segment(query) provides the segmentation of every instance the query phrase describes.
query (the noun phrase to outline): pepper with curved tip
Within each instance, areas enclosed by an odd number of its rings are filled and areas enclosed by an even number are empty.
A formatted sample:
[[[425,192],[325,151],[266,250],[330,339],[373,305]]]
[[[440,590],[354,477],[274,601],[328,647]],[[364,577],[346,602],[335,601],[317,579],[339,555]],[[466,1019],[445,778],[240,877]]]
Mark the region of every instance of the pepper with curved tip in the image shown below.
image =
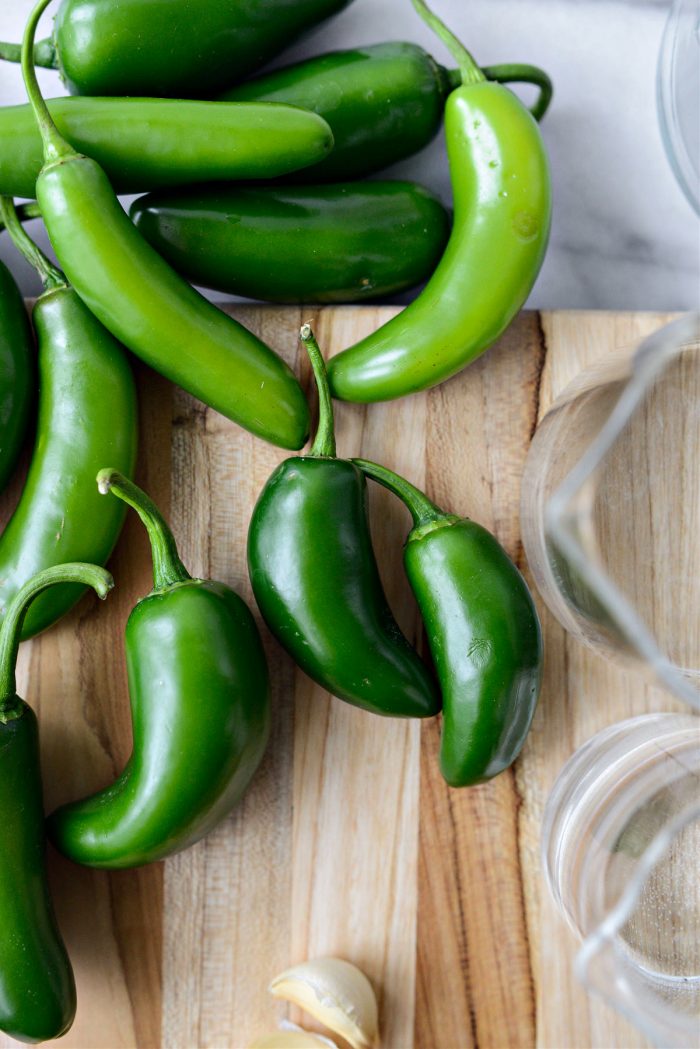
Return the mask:
[[[40,572],[17,593],[0,628],[0,805],[2,812],[0,836],[0,1030],[21,1041],[34,1042],[60,1037],[72,1026],[76,1008],[76,992],[72,969],[55,917],[48,884],[37,719],[32,710],[16,693],[15,668],[24,615],[36,596],[57,583],[92,587],[103,599],[114,584],[111,575],[96,565],[66,564]]]
[[[35,353],[32,334],[23,299],[17,286],[6,266],[0,262],[0,490],[4,489],[15,467],[27,433],[35,387]]]
[[[333,135],[323,118],[293,106],[267,103],[235,103],[143,98],[63,98],[48,100],[49,111],[61,133],[74,148],[89,155],[102,166],[116,192],[133,193],[192,183],[275,178],[319,161],[332,152]],[[43,161],[42,140],[30,105],[0,107],[0,194],[32,198]]]
[[[154,503],[127,478],[107,468],[97,475],[100,492],[111,493],[135,509],[147,529],[153,553],[154,590],[133,608],[126,626],[126,652],[133,727],[133,751],[125,770],[114,783],[90,797],[58,808],[48,820],[49,836],[60,852],[76,862],[97,868],[129,868],[156,861],[188,847],[209,833],[235,806],[247,788],[263,756],[269,733],[269,681],[265,654],[253,616],[241,597],[223,583],[191,578],[180,560],[173,536]]]
[[[404,554],[405,570],[421,611],[442,692],[444,717],[440,763],[444,779],[453,787],[468,786],[493,778],[514,762],[524,743],[533,717],[541,685],[542,665],[542,638],[538,616],[529,589],[515,565],[492,534],[475,522],[442,512],[415,487],[385,467],[357,458],[354,462],[363,473],[396,494],[410,510],[415,525],[407,538]]]
[[[304,325],[301,336],[309,353],[319,392],[319,425],[314,445],[307,455],[287,459],[271,475],[253,511],[248,538],[248,562],[252,587],[263,618],[280,643],[308,676],[339,698],[379,715],[428,718],[440,710],[438,691],[427,669],[402,633],[391,612],[382,587],[370,537],[366,485],[363,475],[350,461],[336,459],[332,409],[322,357],[310,328]]]
[[[192,283],[246,297],[284,303],[331,303],[367,301],[399,292],[427,280],[438,261],[449,236],[449,217],[437,198],[416,183],[377,181],[316,186],[215,187],[174,194],[153,194],[134,202],[130,214],[141,234],[162,256]]]
[[[332,128],[335,144],[329,156],[292,177],[293,181],[342,181],[372,174],[410,156],[430,143],[442,125],[445,101],[452,90],[461,84],[460,72],[443,68],[420,46],[404,42],[390,42],[350,50],[328,53],[274,71],[228,90],[220,96],[221,100],[282,102],[303,107],[323,117]],[[487,79],[535,84],[540,92],[532,114],[539,120],[547,110],[552,92],[551,81],[545,72],[534,66],[511,64],[487,67],[482,70]]]
[[[0,617],[24,584],[43,568],[79,560],[105,564],[119,537],[125,514],[123,506],[106,504],[94,491],[94,474],[108,456],[124,470],[133,470],[137,447],[137,402],[134,382],[125,352],[82,303],[61,272],[51,265],[21,227],[11,201],[0,197],[0,212],[16,247],[41,276],[45,290],[32,308],[38,347],[39,400],[36,441],[23,491],[17,506],[0,539]],[[33,602],[24,622],[24,639],[51,626],[76,604],[84,588],[70,584],[50,588]]]
[[[115,337],[157,371],[259,437],[293,450],[303,445],[309,428],[309,410],[299,383],[289,367],[260,340],[201,296],[170,268],[142,238],[124,212],[104,172],[96,162],[75,152],[58,132],[40,92],[31,56],[37,21],[52,0],[39,0],[28,20],[23,43],[23,76],[44,144],[45,165],[37,181],[36,192],[50,239],[65,273],[86,305]]]
[[[192,97],[221,89],[235,77],[243,79],[316,24],[342,10],[350,0],[232,0],[108,0],[62,0],[56,19],[52,38],[37,43],[32,60],[42,66],[58,69],[71,93],[87,95],[144,95],[158,97]],[[1,43],[0,58],[18,62],[17,45]]]
[[[449,95],[445,109],[445,130],[454,196],[453,232],[442,260],[422,293],[402,312],[377,331],[333,358],[328,368],[332,395],[348,401],[372,402],[392,399],[435,386],[458,372],[484,352],[502,334],[526,300],[542,265],[550,227],[551,195],[547,157],[537,123],[512,92],[498,84],[487,82],[472,58],[420,0],[412,2],[452,48],[462,68],[463,84]]]

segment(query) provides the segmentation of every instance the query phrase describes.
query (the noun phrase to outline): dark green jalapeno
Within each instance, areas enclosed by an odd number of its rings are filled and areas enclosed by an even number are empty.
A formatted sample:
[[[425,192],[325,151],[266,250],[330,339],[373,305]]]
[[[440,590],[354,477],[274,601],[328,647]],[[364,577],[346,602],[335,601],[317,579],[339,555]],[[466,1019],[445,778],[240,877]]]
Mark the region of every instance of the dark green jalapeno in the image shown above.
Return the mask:
[[[97,478],[101,493],[111,492],[136,510],[148,531],[153,553],[154,589],[132,609],[126,628],[126,653],[133,728],[133,753],[119,780],[93,796],[59,808],[49,819],[49,834],[57,848],[73,861],[99,868],[127,868],[146,864],[184,849],[210,832],[232,809],[246,789],[261,760],[269,734],[269,684],[266,658],[255,622],[245,602],[224,583],[191,578],[180,560],[173,536],[154,503],[130,481],[113,470],[102,470]]]
[[[47,881],[45,835],[37,719],[32,710],[16,693],[15,668],[24,615],[35,597],[56,583],[92,587],[103,599],[113,584],[108,572],[91,565],[68,564],[46,570],[29,581],[15,596],[0,627],[0,803],[2,814],[0,825],[0,1029],[12,1037],[29,1043],[60,1037],[72,1026],[76,1008],[76,990],[71,966],[55,917]]]
[[[449,237],[449,217],[439,201],[423,187],[407,182],[363,182],[334,185],[210,188],[175,194],[151,195],[135,202],[130,213],[139,231],[166,260],[192,283],[250,298],[285,303],[333,303],[362,301],[403,291],[429,278]]]
[[[542,670],[542,641],[539,620],[529,589],[515,565],[491,533],[471,520],[444,513],[412,485],[384,467],[362,460],[353,460],[362,472],[393,492],[407,505],[415,523],[404,548],[405,569],[422,615],[443,698],[443,729],[440,761],[443,776],[453,788],[475,784],[498,775],[516,759],[528,734],[540,690]]]
[[[191,97],[216,91],[237,77],[241,79],[264,64],[306,30],[344,8],[350,0],[204,0],[63,0],[58,10],[52,39],[40,42],[33,53],[36,64],[58,69],[71,93],[87,95],[133,95]],[[19,61],[17,45],[0,44],[0,58]]]
[[[332,409],[321,354],[308,325],[300,333],[307,347],[318,386],[320,407],[318,432],[310,454],[285,460],[272,474],[258,500],[252,516],[248,542],[248,561],[252,587],[261,612],[272,633],[306,674],[336,696],[362,708],[382,715],[424,717],[436,714],[440,707],[437,689],[426,667],[403,635],[390,610],[380,580],[369,531],[366,482],[361,472],[349,461],[336,459]]]
[[[35,385],[35,357],[32,333],[23,298],[7,267],[0,262],[0,490],[4,489],[15,466],[27,433]]]
[[[273,72],[232,88],[220,96],[222,100],[284,102],[314,111],[331,125],[335,142],[333,152],[301,174],[294,176],[294,181],[343,181],[372,174],[411,155],[429,144],[441,127],[446,97],[461,83],[461,73],[442,68],[423,48],[411,43],[391,42],[318,56]],[[539,120],[544,115],[551,97],[551,82],[544,72],[532,66],[510,65],[491,67],[482,71],[490,79],[535,83],[541,90],[533,112]]]
[[[95,161],[76,153],[60,135],[43,100],[30,58],[37,21],[51,0],[39,0],[28,21],[23,44],[23,75],[44,143],[45,165],[37,181],[36,193],[48,234],[64,271],[86,305],[114,336],[145,362],[201,400],[264,439],[289,449],[303,445],[309,428],[309,409],[298,381],[287,364],[255,336],[199,295],[146,243],[125,214],[103,170]]]
[[[49,100],[48,107],[57,127],[74,148],[87,154],[103,167],[116,192],[131,193],[198,182],[271,178],[317,162],[330,152],[334,143],[329,126],[318,116],[291,106],[262,103],[223,104],[214,102],[140,98],[65,98]],[[0,107],[0,193],[10,196],[33,198],[43,159],[42,141],[31,106]]]
[[[401,313],[365,339],[333,358],[328,368],[332,395],[349,401],[370,402],[391,399],[429,388],[451,377],[480,355],[503,333],[525,301],[538,275],[549,235],[551,195],[547,157],[537,123],[512,92],[498,84],[487,82],[473,59],[420,0],[413,0],[414,6],[450,46],[461,65],[463,84],[451,93],[445,107],[445,130],[454,196],[454,219],[451,237],[442,260],[421,294]]]
[[[23,585],[42,569],[81,559],[104,565],[118,540],[124,518],[124,508],[117,504],[107,506],[94,490],[94,475],[108,456],[124,470],[133,470],[137,446],[137,403],[134,381],[125,352],[85,306],[59,270],[52,266],[20,226],[11,201],[0,197],[0,213],[17,248],[39,272],[46,290],[34,304],[33,315],[38,347],[39,400],[36,439],[29,470],[20,500],[0,539],[0,617]],[[52,625],[75,605],[84,589],[69,584],[50,588],[33,602],[24,622],[25,639]]]

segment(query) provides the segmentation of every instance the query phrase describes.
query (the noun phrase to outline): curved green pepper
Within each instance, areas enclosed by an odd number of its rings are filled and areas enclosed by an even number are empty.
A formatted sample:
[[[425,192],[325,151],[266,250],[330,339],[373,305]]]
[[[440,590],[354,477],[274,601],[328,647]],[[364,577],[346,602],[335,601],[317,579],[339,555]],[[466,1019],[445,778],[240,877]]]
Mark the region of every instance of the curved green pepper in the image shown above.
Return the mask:
[[[20,292],[7,267],[0,262],[0,490],[4,489],[14,469],[27,433],[35,385],[35,367],[33,337],[24,302]]]
[[[268,346],[193,290],[143,239],[125,214],[103,170],[96,162],[76,153],[60,135],[41,96],[31,56],[37,21],[51,0],[39,0],[28,21],[23,46],[23,75],[43,140],[46,163],[38,179],[36,193],[50,239],[65,273],[86,305],[114,336],[145,362],[201,400],[264,439],[287,448],[302,447],[309,428],[309,410],[302,390],[292,371]]]
[[[349,50],[330,53],[279,69],[229,90],[220,96],[222,100],[281,102],[300,106],[321,115],[332,128],[335,144],[331,154],[302,173],[294,176],[293,181],[342,181],[366,176],[408,157],[428,145],[442,126],[445,101],[452,89],[461,83],[460,72],[444,69],[423,48],[411,43],[391,42]],[[538,85],[541,94],[532,111],[538,120],[544,115],[551,99],[551,82],[546,73],[532,66],[510,65],[484,68],[485,77],[505,82],[522,81]]]
[[[197,182],[273,178],[317,162],[329,154],[333,146],[332,134],[326,122],[316,115],[288,105],[247,103],[227,104],[202,101],[138,98],[63,98],[48,101],[49,111],[60,131],[74,148],[89,155],[102,166],[117,193],[132,193]],[[33,198],[43,159],[42,141],[31,106],[0,107],[0,193],[10,196]]]
[[[243,79],[281,51],[306,30],[346,7],[350,0],[207,0],[205,4],[198,0],[63,0],[57,15],[52,38],[37,44],[33,58],[38,65],[59,69],[68,89],[75,94],[191,97],[217,91],[234,78]],[[18,62],[18,46],[0,43],[0,58]]]
[[[93,488],[94,474],[108,456],[124,470],[133,470],[137,447],[137,400],[133,378],[124,350],[95,318],[21,228],[11,201],[0,199],[0,212],[18,249],[40,273],[46,290],[32,308],[38,346],[39,400],[36,441],[26,481],[19,502],[0,539],[0,617],[24,584],[42,569],[79,559],[103,565],[111,554],[120,533],[125,514],[120,505],[105,505]],[[24,638],[33,636],[56,622],[78,602],[84,589],[75,585],[54,586],[34,600],[24,622]]]
[[[60,1037],[71,1027],[76,1011],[76,989],[71,965],[55,918],[47,881],[45,837],[37,719],[30,707],[16,693],[15,667],[24,614],[35,596],[56,583],[93,587],[103,599],[114,582],[108,572],[94,566],[69,563],[40,573],[17,593],[0,628],[0,805],[2,812],[0,829],[0,1029],[12,1037],[29,1043]]]
[[[538,126],[529,112],[507,88],[486,81],[473,60],[439,22],[438,32],[451,44],[461,63],[464,84],[449,95],[445,111],[445,129],[454,195],[454,219],[452,235],[442,260],[424,290],[405,310],[367,338],[333,358],[328,368],[332,395],[345,400],[365,402],[388,400],[432,387],[454,375],[481,354],[503,333],[527,298],[540,269],[549,235],[551,198],[548,162]],[[419,11],[425,11],[423,0],[412,0]],[[431,24],[438,21],[428,13]]]
[[[366,481],[352,462],[336,459],[332,409],[321,354],[308,326],[303,327],[301,336],[307,347],[319,389],[320,417],[316,440],[308,455],[287,459],[272,474],[258,500],[251,519],[248,542],[248,561],[252,587],[261,612],[272,633],[306,674],[338,698],[381,715],[424,717],[435,715],[440,708],[436,687],[426,667],[402,634],[390,610],[380,580],[369,531]]]
[[[337,185],[210,188],[175,194],[151,195],[134,202],[130,214],[142,236],[177,270],[195,284],[254,299],[286,303],[333,303],[363,301],[394,294],[427,280],[438,261],[449,236],[449,217],[439,201],[423,187],[407,182],[368,182]]]
[[[113,470],[102,470],[97,478],[101,493],[111,492],[136,510],[149,533],[153,554],[154,590],[133,608],[126,626],[126,652],[133,727],[133,753],[119,780],[93,796],[58,808],[48,820],[49,836],[58,849],[73,861],[98,868],[128,868],[156,861],[190,846],[210,832],[231,810],[244,793],[263,756],[269,733],[269,684],[266,658],[255,622],[243,599],[222,583],[191,578],[180,561],[172,534],[153,502],[131,482]]]
[[[533,717],[541,685],[542,667],[542,636],[537,612],[525,580],[493,535],[475,522],[442,512],[411,484],[385,468],[360,459],[352,461],[367,475],[396,494],[410,510],[415,524],[407,539],[404,555],[405,570],[421,611],[442,692],[444,717],[440,762],[443,776],[452,787],[473,785],[498,775],[516,759],[525,741]]]

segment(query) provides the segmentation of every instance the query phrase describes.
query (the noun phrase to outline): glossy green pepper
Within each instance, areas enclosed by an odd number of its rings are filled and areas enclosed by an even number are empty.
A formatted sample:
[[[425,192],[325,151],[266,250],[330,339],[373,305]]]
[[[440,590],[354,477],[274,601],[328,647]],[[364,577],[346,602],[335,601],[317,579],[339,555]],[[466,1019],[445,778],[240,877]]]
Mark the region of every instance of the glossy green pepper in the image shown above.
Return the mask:
[[[80,559],[102,565],[108,560],[119,536],[124,518],[123,506],[106,504],[94,490],[94,475],[108,456],[124,470],[133,470],[137,447],[137,400],[133,377],[124,350],[95,318],[19,225],[12,202],[1,198],[0,212],[17,247],[39,273],[46,289],[32,308],[38,346],[39,400],[36,441],[21,498],[0,539],[0,617],[21,588],[40,570]],[[25,639],[51,626],[75,605],[83,593],[83,587],[68,585],[51,587],[33,602],[24,622]]]
[[[440,708],[437,690],[429,672],[401,632],[389,608],[379,576],[369,530],[366,481],[351,461],[336,459],[332,409],[321,354],[309,327],[304,325],[301,336],[308,349],[319,391],[320,415],[316,439],[308,455],[287,459],[274,471],[259,498],[251,519],[248,543],[248,562],[252,587],[261,612],[272,633],[307,675],[337,697],[379,715],[424,717],[436,714]]]
[[[36,23],[51,0],[39,0],[28,21],[23,44],[23,75],[43,140],[46,163],[37,181],[36,194],[50,239],[65,273],[86,305],[114,336],[145,362],[201,400],[264,439],[287,448],[301,448],[309,429],[309,410],[301,388],[290,368],[264,343],[201,296],[166,264],[139,234],[123,210],[102,168],[94,161],[76,153],[60,135],[41,95],[31,57]]]
[[[31,329],[23,298],[7,267],[0,262],[0,490],[4,489],[14,469],[27,433],[35,390],[35,354]]]
[[[58,928],[50,896],[46,868],[46,851],[37,719],[30,707],[16,693],[15,667],[24,614],[36,596],[56,583],[91,586],[104,598],[113,584],[109,573],[92,565],[66,565],[41,572],[17,593],[0,627],[0,804],[2,811],[0,830],[0,1030],[21,1041],[36,1042],[59,1037],[71,1027],[76,1011],[76,992],[72,968]]]
[[[222,100],[284,102],[311,110],[324,118],[332,127],[335,143],[332,154],[294,177],[294,181],[343,181],[372,174],[413,154],[429,144],[441,127],[445,101],[450,92],[462,82],[460,72],[444,69],[423,48],[411,43],[391,42],[322,55],[282,68],[226,91],[220,96]],[[484,76],[505,82],[520,81],[536,84],[541,92],[532,112],[538,120],[544,115],[551,97],[551,82],[544,72],[532,66],[509,65],[484,68]]]
[[[152,0],[62,0],[56,19],[52,39],[38,43],[33,60],[43,66],[60,69],[63,80],[73,94],[192,97],[218,91],[235,78],[242,79],[280,52],[307,29],[343,9],[350,0]],[[0,58],[18,62],[18,45],[0,44]]]
[[[518,756],[528,733],[540,691],[542,672],[542,638],[538,616],[529,590],[517,568],[491,533],[471,520],[444,513],[411,484],[385,468],[364,460],[353,460],[364,473],[396,494],[410,510],[414,523],[404,550],[405,569],[422,614],[443,697],[443,729],[440,762],[444,779],[453,787],[468,786],[490,779],[506,769]]]
[[[199,182],[272,178],[319,161],[330,153],[333,146],[332,133],[323,118],[295,107],[265,103],[225,104],[212,102],[140,98],[63,98],[48,101],[49,111],[58,128],[72,146],[100,163],[117,193],[132,193]],[[0,193],[10,196],[33,198],[43,162],[42,140],[30,105],[0,107]]]
[[[332,395],[358,403],[388,400],[432,387],[456,374],[488,348],[503,333],[525,301],[538,274],[544,255],[550,227],[551,193],[547,158],[537,123],[512,92],[498,84],[487,82],[471,57],[427,8],[422,0],[412,2],[454,51],[462,69],[463,85],[450,93],[445,110],[445,130],[454,196],[453,232],[443,258],[423,292],[401,313],[371,335],[333,358],[328,368]]]
[[[97,478],[101,493],[111,492],[136,510],[149,533],[153,556],[154,590],[133,608],[126,626],[126,653],[133,728],[133,752],[119,780],[92,796],[57,809],[48,820],[49,834],[57,849],[76,862],[99,868],[129,868],[156,861],[190,846],[210,832],[232,809],[247,788],[263,756],[269,733],[270,716],[268,671],[263,646],[253,617],[244,601],[223,583],[192,578],[180,561],[173,536],[153,502],[129,480],[112,470],[102,470]]]
[[[334,185],[209,188],[174,194],[150,195],[135,202],[130,213],[140,233],[171,265],[193,283],[239,296],[283,303],[334,303],[364,301],[397,293],[427,280],[438,262],[449,235],[449,217],[439,201],[421,186],[407,182],[363,182]]]

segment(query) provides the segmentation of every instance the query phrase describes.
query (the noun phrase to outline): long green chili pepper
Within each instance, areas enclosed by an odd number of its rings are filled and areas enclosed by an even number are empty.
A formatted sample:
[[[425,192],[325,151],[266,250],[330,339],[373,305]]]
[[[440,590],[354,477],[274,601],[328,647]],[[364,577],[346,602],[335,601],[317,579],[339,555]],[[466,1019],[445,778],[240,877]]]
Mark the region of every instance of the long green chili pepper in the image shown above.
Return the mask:
[[[75,862],[102,868],[129,868],[161,859],[193,844],[212,830],[241,798],[260,762],[269,736],[269,683],[266,659],[255,621],[245,602],[224,583],[191,578],[181,562],[172,533],[149,497],[120,473],[107,469],[98,474],[99,489],[134,507],[146,528],[152,546],[154,589],[132,609],[126,628],[126,652],[133,727],[133,752],[119,780],[93,796],[59,808],[49,819],[49,835],[58,849]]]
[[[35,597],[54,585],[90,586],[104,599],[114,582],[108,572],[93,565],[66,564],[43,571],[23,586],[15,596],[0,627],[0,805],[3,813],[0,823],[0,1029],[12,1037],[30,1043],[59,1037],[71,1027],[76,1009],[76,990],[71,966],[55,917],[47,882],[45,837],[37,719],[32,710],[16,693],[15,667],[24,616]]]
[[[287,459],[272,474],[258,500],[251,520],[248,543],[248,564],[253,590],[265,622],[278,640],[306,674],[336,696],[373,713],[392,716],[428,717],[441,709],[436,687],[426,667],[403,635],[390,610],[381,583],[369,532],[366,480],[350,461],[336,458],[332,404],[327,387],[323,358],[308,325],[300,333],[309,353],[319,392],[319,423],[315,442],[307,455]]]
[[[61,0],[51,39],[39,42],[33,50],[33,61],[38,65],[59,70],[71,93],[90,95],[122,95],[188,98],[212,93],[231,83],[234,76],[243,79],[294,41],[303,32],[346,7],[350,0],[208,0],[204,3],[189,0]],[[0,42],[0,58],[19,62],[19,46]]]
[[[460,65],[463,84],[450,94],[445,109],[445,128],[454,198],[453,232],[442,260],[423,292],[400,314],[371,335],[332,359],[328,369],[332,395],[345,400],[364,402],[388,400],[437,385],[458,372],[487,349],[503,333],[525,301],[538,274],[548,240],[551,206],[551,193],[547,158],[537,123],[512,92],[496,83],[487,82],[471,56],[425,5],[424,0],[413,0],[414,6],[451,48]]]
[[[315,186],[209,187],[172,194],[153,194],[135,201],[130,214],[140,232],[159,253],[192,283],[255,299],[287,303],[328,303],[366,301],[414,287],[430,277],[449,237],[450,219],[438,199],[416,183],[374,181]]]
[[[390,42],[351,50],[329,53],[280,69],[232,88],[219,97],[224,100],[288,103],[311,110],[324,118],[332,128],[335,146],[329,156],[293,177],[293,181],[345,181],[374,173],[409,156],[428,145],[442,126],[445,101],[452,90],[461,84],[461,73],[443,68],[422,48],[412,43]],[[532,111],[538,120],[544,115],[551,99],[552,85],[546,73],[534,66],[512,64],[485,68],[483,72],[487,78],[507,82],[528,82],[539,87],[539,96]]]
[[[4,489],[15,467],[28,430],[35,392],[35,354],[33,338],[23,298],[7,267],[0,262],[0,490]]]
[[[542,641],[539,620],[529,589],[515,565],[491,533],[475,522],[442,512],[419,490],[387,468],[357,458],[353,461],[365,474],[397,495],[411,512],[414,524],[406,542],[404,558],[406,572],[421,612],[442,692],[444,717],[440,763],[443,776],[452,787],[470,786],[498,775],[516,759],[526,739],[540,691],[542,670]]]
[[[41,95],[31,57],[37,21],[52,0],[39,0],[28,20],[23,43],[23,73],[44,145],[45,165],[37,181],[36,194],[52,245],[72,285],[95,316],[137,356],[200,399],[258,436],[286,448],[299,448],[304,442],[309,428],[309,412],[301,387],[289,367],[261,341],[198,294],[145,243],[121,207],[105,173],[95,161],[76,153],[59,133]]]
[[[325,158],[334,146],[331,130],[321,117],[293,106],[264,103],[225,103],[139,98],[61,98],[48,100],[49,111],[61,133],[74,148],[89,155],[102,166],[116,192],[132,193],[199,182],[267,179],[286,174]],[[0,194],[34,198],[36,182],[43,164],[42,140],[30,105],[0,107]]]
[[[0,197],[0,213],[16,246],[41,277],[45,290],[32,308],[38,346],[39,399],[36,441],[26,481],[19,502],[0,539],[0,617],[26,582],[44,568],[78,560],[101,564],[108,560],[119,536],[125,515],[123,507],[105,504],[94,491],[94,473],[108,457],[126,471],[132,471],[137,451],[137,404],[135,386],[125,351],[84,305],[61,272],[54,267],[22,229],[11,201]],[[84,589],[75,585],[54,586],[33,602],[23,626],[25,639],[54,624],[79,601]]]

